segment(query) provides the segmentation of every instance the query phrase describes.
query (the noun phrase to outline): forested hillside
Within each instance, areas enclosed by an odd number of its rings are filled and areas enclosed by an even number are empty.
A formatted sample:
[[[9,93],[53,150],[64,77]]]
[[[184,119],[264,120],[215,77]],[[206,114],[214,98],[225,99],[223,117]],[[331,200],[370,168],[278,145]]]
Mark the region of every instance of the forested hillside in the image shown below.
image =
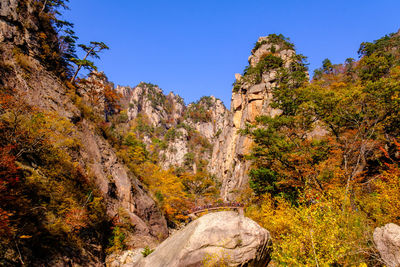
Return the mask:
[[[327,58],[316,72],[310,83],[305,74],[304,61],[293,62],[288,71],[276,66],[278,85],[274,88],[272,107],[282,110],[279,116],[260,116],[242,132],[254,139],[254,145],[248,159],[252,161],[249,186],[252,190],[252,200],[247,211],[249,216],[262,224],[275,238],[273,255],[277,262],[290,265],[310,265],[321,264],[358,265],[363,263],[373,266],[380,264],[379,256],[374,247],[372,237],[374,228],[390,222],[399,224],[400,193],[399,167],[400,145],[399,141],[400,89],[400,57],[399,51],[400,37],[397,32],[370,43],[362,43],[358,52],[360,57],[357,61],[349,57],[344,64],[332,64]]]

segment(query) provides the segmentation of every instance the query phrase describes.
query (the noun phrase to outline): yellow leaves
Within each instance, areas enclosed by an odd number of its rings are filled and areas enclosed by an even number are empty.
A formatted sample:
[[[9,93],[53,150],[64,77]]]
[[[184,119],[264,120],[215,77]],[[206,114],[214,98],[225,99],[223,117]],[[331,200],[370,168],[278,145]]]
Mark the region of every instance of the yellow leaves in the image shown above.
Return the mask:
[[[366,247],[368,236],[371,232],[371,228],[366,224],[362,214],[341,205],[343,198],[335,199],[322,197],[299,205],[298,207],[292,206],[282,198],[272,198],[266,194],[262,199],[261,206],[250,206],[246,211],[246,215],[260,223],[264,227],[269,230],[274,238],[274,251],[272,256],[275,262],[283,265],[296,266],[315,266],[316,261],[322,266],[333,264],[345,264],[358,263],[362,255],[356,251],[369,251]],[[331,195],[343,194],[338,191]]]
[[[47,37],[47,36],[44,32],[40,32],[39,35],[40,38],[42,39],[46,39]]]
[[[180,180],[181,180],[184,186],[186,191],[190,194],[192,198],[196,199],[196,201],[202,200],[206,203],[212,202],[213,200],[219,193],[215,182],[209,174],[202,172],[198,172],[194,174],[186,172],[180,176]]]
[[[400,66],[396,66],[392,68],[390,72],[391,77],[394,79],[400,79]]]
[[[139,168],[138,172],[144,183],[148,185],[150,191],[153,195],[158,201],[162,209],[169,220],[174,221],[184,220],[188,217],[182,214],[182,212],[188,210],[188,202],[186,193],[184,192],[184,188],[182,182],[177,176],[172,173],[172,170],[163,170],[158,166],[150,162],[146,162],[142,164],[137,166]]]
[[[347,86],[347,84],[341,81],[342,82],[334,82],[330,84],[332,85],[330,85],[333,90],[337,90],[338,88],[342,88]]]
[[[394,223],[400,224],[400,219],[398,216],[400,208],[400,172],[399,168],[394,166],[390,166],[390,168],[382,173],[379,177],[377,177],[372,181],[371,185],[374,189],[373,193],[366,194],[358,200],[363,204],[365,210],[370,213],[374,220],[376,220],[377,225],[380,226],[389,222]],[[358,188],[359,192],[362,193],[362,188]]]
[[[29,239],[33,237],[30,235],[22,235],[18,238],[23,239]]]
[[[204,257],[203,261],[202,262],[204,267],[214,267],[216,266],[221,267],[225,267],[230,266],[230,258],[231,258],[229,254],[221,248],[220,247],[220,251],[213,253],[207,253]]]

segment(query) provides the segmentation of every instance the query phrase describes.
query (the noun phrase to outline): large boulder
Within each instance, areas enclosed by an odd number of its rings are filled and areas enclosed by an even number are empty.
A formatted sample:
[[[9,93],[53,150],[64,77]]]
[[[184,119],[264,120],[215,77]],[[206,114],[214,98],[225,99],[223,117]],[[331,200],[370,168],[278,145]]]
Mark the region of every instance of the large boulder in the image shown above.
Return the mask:
[[[395,224],[391,223],[380,228],[376,228],[373,235],[374,241],[381,256],[384,261],[388,267],[396,267],[400,266],[400,226]]]
[[[250,219],[231,211],[224,211],[222,212],[210,213],[192,222],[188,225],[171,236],[158,246],[153,253],[136,261],[130,263],[122,266],[158,267],[199,266],[219,266],[223,264],[227,266],[267,266],[270,260],[271,244],[271,240],[269,232]]]

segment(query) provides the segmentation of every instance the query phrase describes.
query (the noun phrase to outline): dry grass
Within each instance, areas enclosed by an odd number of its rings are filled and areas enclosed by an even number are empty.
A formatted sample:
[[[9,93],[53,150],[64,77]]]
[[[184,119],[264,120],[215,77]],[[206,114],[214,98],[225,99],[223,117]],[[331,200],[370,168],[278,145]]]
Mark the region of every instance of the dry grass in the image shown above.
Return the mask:
[[[27,72],[31,72],[34,68],[34,63],[31,57],[23,53],[21,49],[17,48],[14,48],[13,51],[13,56],[16,62],[23,70]]]

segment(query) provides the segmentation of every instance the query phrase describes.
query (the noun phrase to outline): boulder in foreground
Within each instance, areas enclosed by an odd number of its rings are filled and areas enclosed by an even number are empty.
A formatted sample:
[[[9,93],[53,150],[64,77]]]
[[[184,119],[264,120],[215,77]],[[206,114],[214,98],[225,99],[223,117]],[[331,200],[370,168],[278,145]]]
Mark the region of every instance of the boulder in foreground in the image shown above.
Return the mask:
[[[255,266],[260,267],[267,266],[270,260],[271,244],[271,240],[269,232],[250,219],[231,211],[224,211],[222,212],[210,213],[192,222],[168,238],[157,247],[154,252],[146,257],[132,257],[132,262],[121,262],[121,266],[159,267],[200,266],[218,266],[222,265],[231,266]]]
[[[384,261],[388,267],[396,267],[400,266],[400,226],[390,223],[382,227],[375,229],[373,237],[374,237],[374,241],[381,256]]]

